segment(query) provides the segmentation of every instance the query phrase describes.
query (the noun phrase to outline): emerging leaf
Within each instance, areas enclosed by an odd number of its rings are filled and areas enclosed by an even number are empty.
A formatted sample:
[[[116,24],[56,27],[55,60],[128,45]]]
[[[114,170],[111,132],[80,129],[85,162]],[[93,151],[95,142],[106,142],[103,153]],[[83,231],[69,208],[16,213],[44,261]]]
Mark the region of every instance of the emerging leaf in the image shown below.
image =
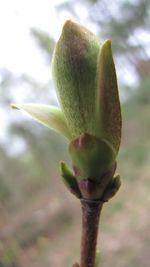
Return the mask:
[[[81,133],[86,132],[95,135],[95,110],[96,88],[97,64],[100,47],[99,41],[95,35],[85,28],[71,21],[67,21],[64,26],[61,36],[56,46],[52,64],[53,70],[53,75],[60,104],[66,118],[72,134],[72,138],[78,137]]]
[[[60,168],[61,176],[63,180],[63,181],[69,190],[75,195],[79,198],[81,198],[81,194],[79,189],[78,184],[76,180],[76,179],[71,171],[64,162],[60,162]]]
[[[69,128],[68,128],[66,120],[63,113],[62,112],[59,108],[48,105],[36,104],[21,104],[23,105],[16,104],[12,104],[12,107],[18,109],[19,109],[24,112],[31,116],[34,119],[38,121],[48,127],[51,128],[64,135],[66,138],[71,139],[71,136]]]
[[[112,55],[111,44],[110,40],[106,40],[108,41],[105,41],[101,48],[98,69],[98,73],[99,77],[98,82],[97,108],[97,119],[99,128],[98,129],[97,135],[111,143],[115,149],[117,154],[119,149],[121,137],[121,114],[119,98],[118,94],[118,90],[116,74],[115,67]]]

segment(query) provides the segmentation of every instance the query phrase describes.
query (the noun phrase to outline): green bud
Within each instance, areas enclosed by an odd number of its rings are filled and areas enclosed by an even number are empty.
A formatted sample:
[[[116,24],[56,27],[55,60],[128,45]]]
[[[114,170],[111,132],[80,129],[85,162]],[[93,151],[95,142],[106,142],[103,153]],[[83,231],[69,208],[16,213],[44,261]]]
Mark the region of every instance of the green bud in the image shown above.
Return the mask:
[[[113,146],[117,154],[119,149],[121,136],[121,114],[115,67],[112,55],[111,44],[110,40],[105,41],[101,46],[96,36],[86,29],[71,21],[67,21],[63,28],[61,36],[56,46],[52,65],[53,75],[60,104],[67,121],[73,139],[78,137],[81,133],[87,133],[105,140]]]
[[[97,75],[97,65],[100,46],[99,42],[96,36],[89,31],[85,28],[71,21],[67,21],[64,26],[62,32],[61,36],[56,46],[53,58],[52,69],[53,67],[53,75],[56,87],[58,98],[62,109],[64,113],[68,123],[70,129],[72,134],[72,138],[78,137],[82,133],[87,132],[94,135],[96,133],[95,112],[95,104],[97,85],[96,79]]]
[[[112,165],[115,159],[115,152],[110,144],[105,141],[98,138],[90,135],[88,134],[81,134],[78,138],[73,140],[70,144],[69,149],[70,154],[72,159],[74,171],[75,171],[75,175],[79,180],[87,178],[91,178],[96,180],[100,178],[103,174],[107,172]]]
[[[98,130],[97,135],[105,139],[111,143],[115,149],[117,154],[119,149],[121,137],[121,116],[120,103],[119,99],[117,81],[115,67],[112,55],[111,44],[110,40],[108,40],[103,43],[100,52],[98,67],[98,83],[97,100],[96,104],[97,110],[97,120]]]
[[[76,177],[79,181],[85,179],[90,179],[98,181],[102,176],[106,178],[104,174],[109,172],[115,161],[119,149],[121,137],[121,115],[116,74],[112,53],[110,40],[106,40],[103,44],[100,45],[98,38],[87,29],[69,20],[64,25],[60,38],[57,42],[52,62],[52,71],[58,97],[60,108],[53,107],[45,105],[35,105],[31,104],[25,105],[15,105],[13,106],[24,111],[43,124],[54,129],[62,134],[70,140],[69,150],[71,157]],[[66,184],[72,188],[72,183],[76,184],[75,177],[69,175],[66,167],[62,164],[61,169],[62,176]]]
[[[113,197],[118,191],[121,185],[120,175],[116,175],[118,176],[113,177],[106,189],[102,198],[104,200],[102,201],[107,201]]]
[[[78,184],[72,172],[71,171],[64,162],[60,162],[60,168],[61,176],[63,180],[64,183],[69,190],[70,191],[75,195],[77,196],[75,197],[81,198],[81,194],[79,189]]]

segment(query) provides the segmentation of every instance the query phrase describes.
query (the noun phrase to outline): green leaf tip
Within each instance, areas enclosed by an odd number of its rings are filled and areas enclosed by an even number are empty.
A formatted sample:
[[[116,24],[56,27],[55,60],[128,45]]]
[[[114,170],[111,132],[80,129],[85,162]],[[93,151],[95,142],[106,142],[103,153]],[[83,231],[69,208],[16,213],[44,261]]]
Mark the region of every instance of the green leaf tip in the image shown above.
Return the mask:
[[[59,108],[48,105],[36,104],[12,104],[11,107],[22,111],[31,116],[31,117],[39,122],[44,125],[50,128],[55,130],[60,133],[64,135],[66,138],[71,139],[71,136],[69,128],[68,128],[66,120],[62,112]]]
[[[18,109],[17,104],[13,104],[13,103],[9,106],[11,106],[11,108],[19,110],[19,107]]]
[[[111,46],[111,42],[110,40],[106,40],[103,44],[100,51],[98,70],[99,77],[98,78],[98,86],[97,105],[96,103],[97,109],[97,117],[98,124],[99,126],[98,131],[99,135],[108,141],[113,145],[115,149],[117,154],[119,149],[121,137],[121,113],[119,97],[118,90],[117,80],[114,62],[113,59]]]

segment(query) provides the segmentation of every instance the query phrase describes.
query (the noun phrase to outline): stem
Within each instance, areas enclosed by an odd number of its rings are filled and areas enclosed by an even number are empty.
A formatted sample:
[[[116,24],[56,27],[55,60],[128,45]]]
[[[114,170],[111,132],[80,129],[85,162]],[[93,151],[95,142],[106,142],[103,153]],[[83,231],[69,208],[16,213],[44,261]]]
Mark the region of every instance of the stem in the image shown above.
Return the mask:
[[[103,202],[99,201],[94,201],[85,199],[81,199],[82,215],[82,231],[81,246],[81,250],[80,267],[95,267],[96,248],[98,231],[99,220]]]

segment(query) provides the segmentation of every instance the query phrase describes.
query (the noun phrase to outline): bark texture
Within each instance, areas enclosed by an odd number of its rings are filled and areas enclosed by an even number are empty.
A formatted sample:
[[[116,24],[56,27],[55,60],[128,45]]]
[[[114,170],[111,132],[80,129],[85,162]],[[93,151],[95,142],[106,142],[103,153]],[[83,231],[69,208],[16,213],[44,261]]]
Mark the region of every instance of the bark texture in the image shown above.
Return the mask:
[[[81,246],[81,250],[80,267],[95,267],[96,250],[99,222],[101,210],[102,210],[103,202],[99,201],[94,201],[83,199],[81,199],[82,215],[82,229]]]

